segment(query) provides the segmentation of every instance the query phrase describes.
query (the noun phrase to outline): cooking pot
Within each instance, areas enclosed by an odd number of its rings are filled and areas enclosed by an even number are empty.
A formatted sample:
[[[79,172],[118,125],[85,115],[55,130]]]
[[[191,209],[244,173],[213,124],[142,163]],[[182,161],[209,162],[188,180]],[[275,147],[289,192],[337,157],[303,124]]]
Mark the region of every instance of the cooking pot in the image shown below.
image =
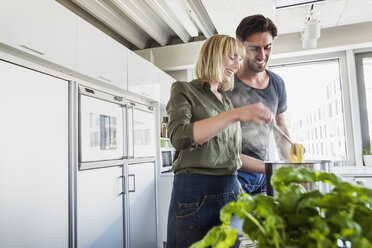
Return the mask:
[[[270,182],[272,174],[280,168],[290,166],[292,167],[301,166],[310,170],[315,170],[330,173],[332,166],[332,162],[328,160],[316,160],[312,161],[306,161],[303,163],[291,163],[287,161],[265,162],[266,185],[266,194],[269,196],[274,196],[276,193],[272,187]],[[311,183],[306,183],[300,184],[308,191],[318,190],[322,193],[328,193],[331,189],[331,185],[321,182],[315,182]]]

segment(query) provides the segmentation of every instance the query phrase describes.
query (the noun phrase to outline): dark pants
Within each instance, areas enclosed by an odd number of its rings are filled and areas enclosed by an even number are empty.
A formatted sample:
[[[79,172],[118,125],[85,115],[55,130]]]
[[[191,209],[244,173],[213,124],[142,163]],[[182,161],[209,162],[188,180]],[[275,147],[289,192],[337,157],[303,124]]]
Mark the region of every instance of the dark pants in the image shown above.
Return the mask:
[[[169,209],[167,233],[167,248],[181,248],[188,247],[195,242],[201,240],[205,235],[213,226],[222,224],[219,219],[220,213],[220,209],[229,202],[237,199],[239,192],[239,188],[238,181],[236,176],[211,176],[183,174],[181,175],[175,175],[173,185],[171,200]],[[234,219],[232,225],[239,228],[241,224],[240,220]]]
[[[249,194],[253,196],[254,195],[264,193],[266,192],[266,178],[265,174],[251,173],[246,172],[239,170],[238,173],[238,178],[241,184],[244,191]]]

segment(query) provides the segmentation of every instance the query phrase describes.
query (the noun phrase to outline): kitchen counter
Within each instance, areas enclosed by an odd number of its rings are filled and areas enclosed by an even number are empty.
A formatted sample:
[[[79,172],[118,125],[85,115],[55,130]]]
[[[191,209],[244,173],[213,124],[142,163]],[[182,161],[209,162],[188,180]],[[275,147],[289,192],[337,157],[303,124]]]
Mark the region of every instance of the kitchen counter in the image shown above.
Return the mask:
[[[372,177],[372,166],[336,166],[338,167],[334,167],[333,166],[332,173],[336,174],[340,176],[346,177],[350,176],[365,177]],[[162,172],[161,175],[163,177],[174,177],[174,173],[172,172]]]
[[[372,167],[368,166],[342,166],[338,167],[333,167],[332,172],[343,177],[349,177],[353,176],[360,177],[372,177]]]

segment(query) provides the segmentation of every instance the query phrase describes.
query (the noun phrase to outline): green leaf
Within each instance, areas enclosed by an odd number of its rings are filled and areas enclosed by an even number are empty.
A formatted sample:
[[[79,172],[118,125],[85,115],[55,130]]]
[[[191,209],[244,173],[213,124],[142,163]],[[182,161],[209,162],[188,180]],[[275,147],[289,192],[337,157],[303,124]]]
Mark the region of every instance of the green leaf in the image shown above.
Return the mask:
[[[314,172],[311,171],[301,166],[295,167],[287,166],[289,167],[282,167],[277,170],[272,176],[271,179],[271,183],[274,189],[278,192],[283,192],[290,189],[286,186],[292,183],[314,182],[316,180]]]
[[[289,190],[282,193],[278,195],[277,200],[279,202],[281,210],[288,213],[293,212],[294,212],[297,206],[298,201],[302,198],[303,194],[306,192],[304,188],[300,185],[296,184],[293,184],[288,187]]]
[[[220,218],[221,222],[225,225],[228,225],[230,223],[232,216],[237,210],[237,203],[235,201],[231,201],[231,202],[224,206],[220,211]]]
[[[256,208],[256,203],[254,199],[248,194],[240,194],[238,197],[238,199],[235,213],[239,219],[243,219],[246,218],[248,212],[249,213]]]
[[[342,179],[335,175],[336,174],[322,172],[320,171],[314,171],[315,177],[317,181],[321,181],[332,185],[335,186],[342,182]]]
[[[212,247],[221,248],[233,246],[237,237],[237,230],[234,228],[229,226],[223,225],[220,226],[215,226],[209,231],[208,232],[203,239],[194,243],[189,247],[192,248],[199,248]]]
[[[355,210],[354,219],[360,225],[362,229],[362,234],[365,238],[369,240],[370,243],[372,243],[372,210],[364,206],[361,206]]]
[[[270,215],[276,215],[277,213],[276,207],[277,207],[276,203],[273,198],[262,195],[258,195],[254,198],[256,205],[255,212],[259,215],[265,218]]]

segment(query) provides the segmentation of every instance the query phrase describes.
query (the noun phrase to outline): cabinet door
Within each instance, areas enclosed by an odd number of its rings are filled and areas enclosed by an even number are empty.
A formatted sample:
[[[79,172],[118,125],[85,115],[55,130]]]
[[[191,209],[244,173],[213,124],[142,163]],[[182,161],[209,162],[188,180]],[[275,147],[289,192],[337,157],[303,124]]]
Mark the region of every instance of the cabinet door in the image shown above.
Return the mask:
[[[81,18],[78,18],[77,51],[77,71],[84,74],[121,89],[127,90],[127,60],[126,58],[128,50],[122,45]]]
[[[131,248],[157,247],[156,234],[156,206],[155,199],[156,195],[155,188],[155,166],[153,162],[149,163],[129,164],[128,169],[128,185],[129,194],[128,198],[129,204],[129,242]]]
[[[160,103],[161,103],[165,105],[168,103],[170,96],[170,92],[172,83],[175,82],[175,79],[170,76],[166,73],[159,69],[159,74],[160,92]]]
[[[355,177],[354,180],[355,183],[360,186],[372,189],[372,177]]]
[[[0,152],[0,247],[13,247],[48,248],[53,247],[60,248],[69,246],[68,207],[68,82],[12,64],[0,61],[0,73],[1,77],[0,88]]]
[[[154,65],[133,52],[128,52],[128,90],[130,91],[158,101],[160,98],[160,87],[158,75],[158,68]]]
[[[79,248],[100,248],[104,247],[117,248],[122,248],[124,244],[124,216],[122,188],[123,181],[122,178],[122,165],[115,167],[111,167],[81,171],[78,172],[77,177],[77,239]]]
[[[4,43],[31,54],[42,58],[71,69],[75,69],[76,65],[76,26],[77,16],[67,9],[55,1],[47,0],[35,0],[31,1],[27,0],[1,0],[0,30],[0,42]]]

